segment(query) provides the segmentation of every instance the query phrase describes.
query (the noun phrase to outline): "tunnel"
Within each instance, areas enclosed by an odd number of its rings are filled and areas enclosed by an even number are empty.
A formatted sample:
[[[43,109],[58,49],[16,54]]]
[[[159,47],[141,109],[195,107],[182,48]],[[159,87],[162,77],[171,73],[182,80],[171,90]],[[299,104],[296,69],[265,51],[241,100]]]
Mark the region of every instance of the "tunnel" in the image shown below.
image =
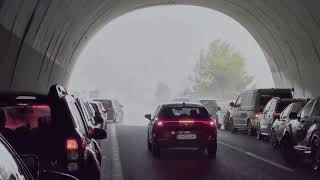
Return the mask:
[[[35,92],[43,94],[47,93],[49,88],[53,84],[60,84],[67,87],[69,79],[78,56],[92,36],[110,21],[132,11],[142,8],[164,5],[189,5],[205,7],[221,12],[233,18],[246,28],[259,44],[265,55],[271,70],[276,88],[294,88],[294,96],[313,97],[319,95],[320,87],[319,81],[320,57],[320,13],[318,9],[320,2],[316,0],[282,0],[278,1],[268,0],[178,0],[174,1],[162,0],[0,0],[0,91],[22,91]],[[106,49],[107,52],[113,49]]]

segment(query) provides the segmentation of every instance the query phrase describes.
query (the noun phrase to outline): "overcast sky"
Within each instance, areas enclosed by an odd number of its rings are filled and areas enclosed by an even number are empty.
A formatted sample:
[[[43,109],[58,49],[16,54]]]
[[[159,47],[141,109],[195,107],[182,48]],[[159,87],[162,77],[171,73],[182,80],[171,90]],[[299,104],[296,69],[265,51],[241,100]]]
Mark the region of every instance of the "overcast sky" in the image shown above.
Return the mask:
[[[123,99],[128,98],[133,96],[138,97],[140,96],[147,97],[153,96],[157,82],[166,82],[174,94],[189,85],[187,79],[192,70],[194,65],[199,57],[200,51],[207,48],[210,42],[218,38],[231,42],[237,48],[242,52],[247,61],[247,66],[248,72],[254,76],[256,81],[257,87],[273,87],[273,82],[268,65],[260,47],[246,29],[233,19],[219,12],[199,7],[187,6],[158,6],[139,10],[126,14],[108,24],[95,35],[88,44],[80,56],[73,72],[69,86],[70,89],[84,90],[99,89],[106,96],[111,96]]]

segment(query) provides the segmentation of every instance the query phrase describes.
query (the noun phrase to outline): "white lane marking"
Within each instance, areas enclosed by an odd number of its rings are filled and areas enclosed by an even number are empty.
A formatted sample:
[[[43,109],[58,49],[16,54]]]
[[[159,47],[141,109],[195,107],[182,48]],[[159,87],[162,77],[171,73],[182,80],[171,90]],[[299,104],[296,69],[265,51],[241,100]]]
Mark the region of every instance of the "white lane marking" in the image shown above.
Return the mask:
[[[116,131],[116,129],[115,125],[111,125],[110,130],[111,128],[111,136],[112,154],[112,168],[111,172],[112,180],[123,180],[122,167],[120,158],[119,147]]]
[[[270,160],[264,158],[260,156],[254,154],[250,152],[246,151],[245,150],[235,146],[219,141],[218,142],[218,143],[230,148],[236,150],[249,156],[262,161],[269,164],[279,168],[286,171],[290,172],[294,172],[294,170],[290,168],[277,163]]]

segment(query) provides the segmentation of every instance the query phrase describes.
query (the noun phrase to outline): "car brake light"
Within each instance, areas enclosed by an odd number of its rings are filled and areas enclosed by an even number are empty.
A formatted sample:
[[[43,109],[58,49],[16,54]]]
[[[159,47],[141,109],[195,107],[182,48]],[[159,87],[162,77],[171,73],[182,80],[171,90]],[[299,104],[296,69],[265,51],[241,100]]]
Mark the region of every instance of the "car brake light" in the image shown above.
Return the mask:
[[[274,114],[274,118],[276,119],[280,118],[281,113],[277,112]]]
[[[78,143],[76,139],[68,139],[66,145],[67,150],[70,151],[78,150],[79,146],[78,147]]]
[[[260,114],[261,113],[256,113],[255,116],[255,118],[259,118]]]
[[[209,125],[213,127],[214,125],[215,127],[215,122],[214,121],[210,121],[209,124]]]
[[[156,123],[157,127],[163,127],[164,125],[163,121],[157,121]]]
[[[182,120],[180,121],[179,122],[179,123],[186,124],[190,123],[191,124],[195,122],[192,120]]]

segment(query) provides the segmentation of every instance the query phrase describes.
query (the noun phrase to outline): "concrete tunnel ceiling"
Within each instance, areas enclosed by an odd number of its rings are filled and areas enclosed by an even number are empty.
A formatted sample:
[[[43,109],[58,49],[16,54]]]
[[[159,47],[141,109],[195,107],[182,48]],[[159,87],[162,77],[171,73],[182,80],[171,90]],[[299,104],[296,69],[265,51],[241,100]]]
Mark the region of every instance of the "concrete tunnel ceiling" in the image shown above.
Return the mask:
[[[29,91],[43,93],[47,93],[48,87],[52,84],[58,83],[66,86],[73,67],[79,54],[86,43],[102,26],[114,19],[128,12],[141,8],[159,5],[172,5],[177,4],[201,6],[219,11],[233,18],[242,24],[255,38],[263,50],[271,70],[276,87],[295,88],[295,96],[318,96],[320,91],[319,77],[320,61],[320,35],[319,31],[320,23],[320,1],[314,0],[206,0],[179,0],[175,1],[153,0],[0,0],[0,91]]]

